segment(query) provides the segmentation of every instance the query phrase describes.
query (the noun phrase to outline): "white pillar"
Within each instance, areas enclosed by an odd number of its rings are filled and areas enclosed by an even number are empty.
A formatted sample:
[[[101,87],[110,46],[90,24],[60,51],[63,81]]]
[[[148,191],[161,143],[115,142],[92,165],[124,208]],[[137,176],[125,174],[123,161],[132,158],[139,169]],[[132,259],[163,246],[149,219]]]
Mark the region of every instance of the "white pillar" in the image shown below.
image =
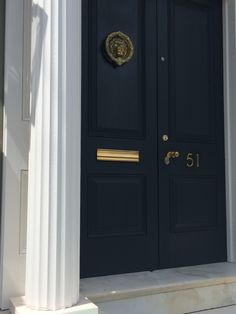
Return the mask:
[[[32,15],[32,40],[31,117],[31,136],[29,162],[28,223],[26,273],[26,305],[35,310],[55,310],[69,308],[79,303],[79,253],[80,231],[80,139],[81,59],[81,0],[33,0]]]

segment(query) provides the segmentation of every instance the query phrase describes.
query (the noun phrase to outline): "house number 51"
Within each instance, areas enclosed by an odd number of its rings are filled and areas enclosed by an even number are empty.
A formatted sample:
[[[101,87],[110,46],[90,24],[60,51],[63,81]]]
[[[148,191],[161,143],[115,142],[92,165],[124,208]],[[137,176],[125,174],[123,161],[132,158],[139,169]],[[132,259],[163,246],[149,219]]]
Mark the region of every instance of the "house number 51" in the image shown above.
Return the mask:
[[[192,153],[188,153],[187,158],[187,162],[186,164],[188,168],[196,167],[199,168],[200,166],[200,155],[198,153],[194,154]]]

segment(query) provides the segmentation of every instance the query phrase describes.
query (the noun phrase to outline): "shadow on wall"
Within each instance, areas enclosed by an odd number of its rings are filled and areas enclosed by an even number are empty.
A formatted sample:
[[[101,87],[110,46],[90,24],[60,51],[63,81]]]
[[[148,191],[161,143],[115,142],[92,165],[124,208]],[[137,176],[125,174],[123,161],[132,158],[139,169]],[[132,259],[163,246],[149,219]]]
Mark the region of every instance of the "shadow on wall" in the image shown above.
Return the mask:
[[[35,113],[37,105],[38,94],[40,86],[44,82],[40,82],[40,78],[42,69],[40,60],[42,60],[43,54],[43,49],[45,38],[46,28],[49,27],[48,22],[48,18],[43,8],[38,5],[33,4],[32,9],[32,29],[31,56],[31,98],[30,119],[31,125],[35,125]],[[34,93],[32,93],[32,90],[34,90]]]

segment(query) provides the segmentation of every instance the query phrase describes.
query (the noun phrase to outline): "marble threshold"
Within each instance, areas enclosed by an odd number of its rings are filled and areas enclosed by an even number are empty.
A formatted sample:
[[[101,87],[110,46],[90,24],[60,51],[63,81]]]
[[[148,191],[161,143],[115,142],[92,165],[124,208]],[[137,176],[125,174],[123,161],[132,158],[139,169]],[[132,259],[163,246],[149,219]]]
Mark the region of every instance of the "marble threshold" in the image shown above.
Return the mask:
[[[232,283],[236,283],[236,264],[226,262],[224,263],[219,263],[176,268],[172,269],[157,270],[152,272],[144,272],[116,275],[82,279],[81,282],[81,291],[82,295],[88,297],[93,302],[98,303],[137,297],[177,291],[182,290],[220,285],[224,285]]]
[[[198,312],[193,313],[195,314],[235,314],[236,312],[236,306],[229,306],[227,307],[226,307],[210,310]]]
[[[223,314],[232,313],[236,308],[231,305],[236,305],[236,264],[232,263],[215,263],[217,264],[202,265],[172,269],[158,270],[151,272],[145,272],[81,279],[81,293],[97,305],[99,310],[99,314],[173,314],[198,313],[204,313],[205,310],[213,310],[209,312],[205,314]]]

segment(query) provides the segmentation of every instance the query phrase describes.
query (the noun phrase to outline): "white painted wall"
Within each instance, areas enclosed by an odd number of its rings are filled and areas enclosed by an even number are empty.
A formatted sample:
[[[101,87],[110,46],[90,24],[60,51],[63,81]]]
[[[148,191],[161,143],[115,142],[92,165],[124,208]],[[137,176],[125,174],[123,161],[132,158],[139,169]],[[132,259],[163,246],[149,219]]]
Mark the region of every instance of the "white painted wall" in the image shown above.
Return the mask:
[[[1,232],[1,252],[0,275],[0,308],[4,309],[8,308],[9,300],[9,296],[20,295],[24,294],[25,270],[25,249],[26,227],[27,170],[28,164],[29,136],[29,125],[27,121],[28,108],[27,105],[27,97],[23,90],[23,86],[28,86],[24,82],[27,75],[27,70],[23,71],[23,66],[27,61],[23,58],[24,42],[27,42],[23,31],[26,26],[23,21],[26,20],[27,6],[28,0],[6,0],[6,24],[5,53],[5,99],[4,122],[3,163],[3,186],[2,209]]]

